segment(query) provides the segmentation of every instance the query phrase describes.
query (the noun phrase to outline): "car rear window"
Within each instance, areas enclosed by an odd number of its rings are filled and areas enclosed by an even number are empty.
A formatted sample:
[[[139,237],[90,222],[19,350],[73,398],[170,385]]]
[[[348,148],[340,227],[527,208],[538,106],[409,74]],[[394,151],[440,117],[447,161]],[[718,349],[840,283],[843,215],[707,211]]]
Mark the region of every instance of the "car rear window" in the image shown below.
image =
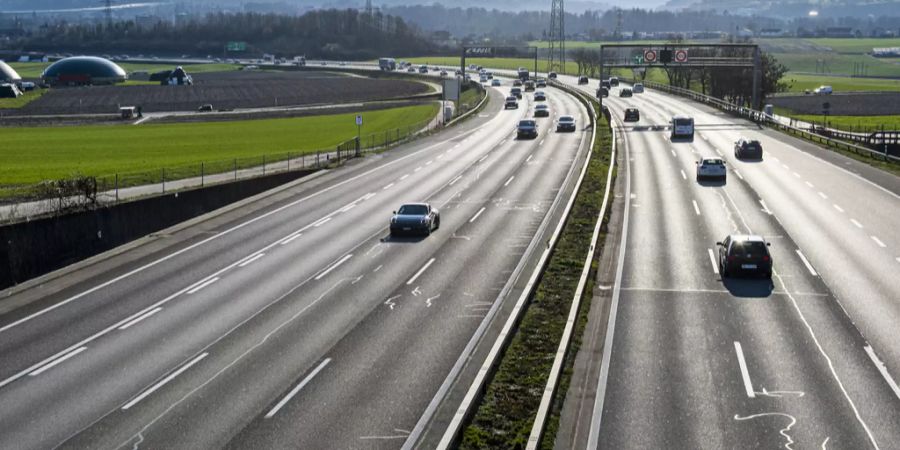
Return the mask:
[[[723,161],[718,159],[706,159],[708,160],[704,160],[703,163],[705,165],[722,165],[723,163]]]
[[[693,119],[687,118],[677,118],[679,119],[675,119],[675,124],[678,126],[684,126],[693,125]]]
[[[427,215],[428,211],[426,206],[422,205],[403,205],[398,212],[398,214],[403,215]]]
[[[561,118],[560,116],[559,122],[574,122],[574,118],[569,116],[562,116]]]
[[[757,241],[737,241],[732,244],[730,255],[745,255],[749,254],[752,258],[761,257],[766,255],[767,251],[765,243]]]

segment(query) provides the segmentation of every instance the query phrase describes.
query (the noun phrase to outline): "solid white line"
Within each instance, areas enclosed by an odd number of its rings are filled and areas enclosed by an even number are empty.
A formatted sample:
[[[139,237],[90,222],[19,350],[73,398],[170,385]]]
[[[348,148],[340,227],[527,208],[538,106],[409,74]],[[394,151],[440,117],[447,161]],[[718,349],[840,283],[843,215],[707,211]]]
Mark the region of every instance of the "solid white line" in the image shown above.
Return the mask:
[[[302,236],[301,232],[286,239],[281,242],[281,245],[286,245]]]
[[[327,217],[320,220],[313,224],[314,225],[312,226],[317,228],[326,223],[330,221],[331,221],[332,218],[331,217]]]
[[[717,264],[715,253],[713,249],[708,249],[708,252],[713,269],[714,273],[719,276],[719,272],[718,263]]]
[[[391,183],[387,185],[382,188],[384,190],[386,190],[394,186],[395,184],[396,183]]]
[[[680,172],[682,177],[686,180],[687,178],[685,173],[682,169]]]
[[[701,214],[699,207],[696,201],[697,200],[692,200],[694,210],[695,210],[696,215],[700,216]]]
[[[733,170],[734,173],[742,180],[744,180],[743,176],[741,174],[738,170]]]
[[[404,180],[410,176],[410,174],[406,174],[402,176],[399,180],[399,181],[403,181]]]
[[[197,292],[214,283],[220,279],[219,277],[216,277],[209,279],[193,288],[187,291],[187,294],[193,294]]]
[[[761,205],[763,209],[763,211],[769,215],[771,215],[773,214],[771,210],[769,209],[764,201],[765,200],[760,199],[759,202]]]
[[[819,190],[818,194],[820,197],[827,200],[828,198],[828,196],[824,193],[820,191]]]
[[[796,252],[812,276],[818,276],[817,272],[815,270],[808,260],[807,259],[799,249],[797,249]]]
[[[857,227],[861,229],[864,228],[862,224],[856,220],[854,219],[850,219],[851,223],[852,223]]]
[[[163,309],[162,307],[158,307],[144,314],[125,324],[118,328],[120,330],[125,330],[143,320],[150,317]]]
[[[144,399],[145,398],[153,393],[203,359],[208,356],[208,352],[204,352],[180,368],[163,379],[155,385],[148,389],[132,400],[124,405],[121,409],[123,410],[127,410]]]
[[[450,183],[447,185],[451,186],[455,184],[456,182],[462,178],[462,175],[460,175],[451,180]]]
[[[472,223],[485,211],[486,207],[482,207],[469,221],[469,223]]]
[[[749,398],[755,398],[755,393],[753,389],[752,384],[747,366],[742,349],[741,345],[738,341],[734,341],[734,345],[737,356],[742,377],[745,388],[746,393]]]
[[[511,176],[504,184],[503,186],[505,187],[509,185],[513,180],[515,177],[516,176]]]
[[[251,264],[261,258],[265,256],[265,253],[260,253],[245,261],[237,266],[242,268],[247,266]]]
[[[46,371],[52,368],[73,357],[87,349],[88,348],[83,346],[78,348],[51,362],[33,371],[28,375],[32,376],[37,376]]]
[[[888,372],[886,367],[884,363],[879,359],[870,345],[866,345],[864,348],[866,352],[877,368],[885,380],[891,388],[898,399],[900,399],[900,388]]]
[[[410,285],[415,282],[416,279],[423,273],[434,263],[435,259],[436,258],[432,258],[405,284]]]
[[[331,362],[331,358],[327,358],[321,363],[295,387],[264,416],[267,420],[272,417],[285,405],[326,366]]]
[[[887,247],[877,236],[873,235],[870,236],[870,237],[878,246],[882,248],[886,248]]]
[[[843,213],[845,212],[839,205],[835,204],[832,206],[838,211],[841,213]]]
[[[354,255],[351,254],[346,255],[331,266],[322,272],[313,279],[315,280],[319,280],[338,267],[349,259]]]

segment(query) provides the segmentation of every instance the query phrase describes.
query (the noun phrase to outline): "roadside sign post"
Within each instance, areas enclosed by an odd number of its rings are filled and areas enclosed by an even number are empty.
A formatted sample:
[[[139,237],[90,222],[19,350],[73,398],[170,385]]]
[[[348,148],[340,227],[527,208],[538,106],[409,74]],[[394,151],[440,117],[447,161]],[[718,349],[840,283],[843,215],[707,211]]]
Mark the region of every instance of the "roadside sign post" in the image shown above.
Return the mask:
[[[356,156],[359,156],[360,152],[361,129],[361,127],[363,123],[363,118],[361,114],[356,116],[356,122],[358,133],[357,131],[356,146]]]

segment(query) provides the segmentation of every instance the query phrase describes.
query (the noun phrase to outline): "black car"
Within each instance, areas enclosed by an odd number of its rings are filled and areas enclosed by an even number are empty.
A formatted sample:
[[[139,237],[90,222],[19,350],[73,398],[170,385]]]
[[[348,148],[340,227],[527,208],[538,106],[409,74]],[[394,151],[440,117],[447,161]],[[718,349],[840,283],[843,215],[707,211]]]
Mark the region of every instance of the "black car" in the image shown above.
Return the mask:
[[[589,78],[586,76],[580,76],[578,79],[578,85],[587,85],[589,82]]]
[[[524,119],[519,121],[517,128],[517,138],[535,138],[538,136],[538,132],[537,121],[530,119]]]
[[[543,103],[535,106],[534,113],[534,117],[549,117],[550,113],[548,105]]]
[[[621,88],[620,91],[619,96],[622,97],[632,97],[633,95],[633,93],[631,89],[627,88]]]
[[[598,89],[596,94],[597,98],[605,98],[609,96],[609,92],[608,88],[604,87],[602,87]]]
[[[575,117],[568,115],[563,115],[558,119],[557,124],[557,132],[568,131],[573,132],[577,130],[576,121]]]
[[[729,235],[721,242],[717,242],[719,271],[723,278],[737,275],[743,273],[750,273],[761,274],[770,279],[772,275],[773,261],[768,248],[770,244],[761,236],[755,235]]]
[[[635,122],[640,121],[640,114],[638,108],[627,108],[624,113],[624,122]]]
[[[739,159],[751,158],[756,159],[762,159],[763,155],[762,146],[758,140],[753,140],[742,138],[735,142],[734,151],[734,156]]]
[[[518,99],[514,96],[511,95],[506,98],[506,103],[505,101],[504,109],[518,109]]]
[[[394,212],[390,222],[390,229],[391,235],[412,234],[419,234],[430,235],[432,231],[437,230],[440,226],[440,212],[427,203],[409,203],[401,206],[399,210]]]
[[[601,87],[603,87],[607,89],[611,89],[611,84],[609,80],[607,79],[608,80],[603,80],[601,83]]]
[[[522,93],[522,89],[517,87],[513,87],[510,91],[510,96],[514,96],[518,99],[521,99],[523,94]]]
[[[546,94],[542,91],[536,91],[534,95],[534,100],[537,101],[546,101]]]
[[[611,77],[609,80],[610,86],[615,87],[619,86],[619,79],[616,77]]]
[[[551,79],[557,79],[557,73],[555,72],[551,72],[548,74],[548,78]]]

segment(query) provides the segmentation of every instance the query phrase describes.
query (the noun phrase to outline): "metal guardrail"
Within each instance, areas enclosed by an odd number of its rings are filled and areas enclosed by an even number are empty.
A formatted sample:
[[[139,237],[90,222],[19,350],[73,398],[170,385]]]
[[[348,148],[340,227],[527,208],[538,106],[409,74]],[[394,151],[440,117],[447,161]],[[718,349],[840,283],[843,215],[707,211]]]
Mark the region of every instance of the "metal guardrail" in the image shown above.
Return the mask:
[[[900,163],[900,157],[894,156],[886,152],[882,152],[865,147],[849,143],[839,139],[832,139],[826,136],[813,132],[781,123],[763,112],[732,103],[694,91],[650,81],[643,81],[644,86],[691,99],[698,102],[710,105],[730,114],[746,118],[756,123],[765,125],[793,135],[799,136],[807,140],[830,146],[873,158],[896,163]]]

